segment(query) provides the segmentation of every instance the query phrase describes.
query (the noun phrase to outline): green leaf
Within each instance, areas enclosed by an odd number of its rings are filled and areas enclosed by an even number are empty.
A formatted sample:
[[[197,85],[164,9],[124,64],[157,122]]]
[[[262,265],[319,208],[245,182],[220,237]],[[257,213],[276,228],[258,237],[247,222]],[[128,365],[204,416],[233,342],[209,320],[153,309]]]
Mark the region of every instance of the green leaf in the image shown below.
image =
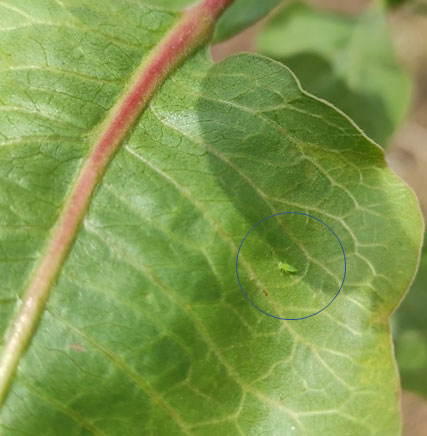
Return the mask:
[[[386,146],[388,138],[395,131],[408,109],[411,92],[411,83],[409,77],[397,63],[389,34],[386,14],[378,1],[359,17],[354,18],[314,9],[302,3],[297,2],[283,8],[273,17],[260,34],[258,45],[260,51],[281,61],[291,68],[301,81],[304,88],[314,94],[331,102],[348,114],[365,132],[382,146]]]
[[[416,392],[427,397],[427,325],[426,318],[427,296],[427,246],[424,245],[419,268],[416,278],[410,289],[408,294],[396,312],[393,317],[394,339],[396,346],[396,354],[403,388]]]
[[[385,4],[389,7],[398,7],[403,5],[407,3],[411,3],[415,0],[386,0]]]
[[[284,1],[282,0],[236,0],[218,21],[214,37],[214,42],[220,42],[232,37],[269,13],[273,9]],[[194,0],[144,0],[144,3],[154,6],[161,6],[176,10],[182,9],[194,3]]]
[[[81,436],[208,435],[400,435],[398,384],[387,319],[409,285],[416,268],[423,223],[414,194],[386,165],[383,154],[347,117],[328,104],[303,92],[293,74],[278,62],[256,55],[239,55],[213,65],[204,47],[169,76],[115,155],[85,211],[83,223],[55,281],[25,353],[21,356],[0,412],[1,435]],[[100,0],[16,0],[0,3],[0,210],[0,325],[2,336],[0,362],[9,359],[4,350],[11,344],[7,331],[18,312],[25,323],[24,295],[43,259],[78,178],[98,137],[115,119],[114,105],[127,91],[134,71],[149,64],[162,37],[178,20],[177,14],[149,8],[136,1],[107,2]],[[282,211],[297,211],[317,216],[337,233],[346,251],[348,275],[340,295],[328,309],[307,320],[293,322],[276,320],[256,310],[244,297],[236,282],[235,261],[239,245],[246,232],[263,218]],[[273,220],[271,227],[262,228],[244,249],[239,268],[247,290],[266,311],[287,315],[306,315],[323,306],[335,294],[343,273],[342,253],[332,239],[319,231],[314,220],[287,216]],[[276,266],[284,258],[293,262],[301,273],[284,277]],[[262,267],[267,261],[277,273]],[[300,280],[289,287],[287,280]]]
[[[214,38],[214,42],[220,42],[231,37],[235,34],[252,24],[266,15],[284,0],[236,0],[218,22]]]
[[[427,4],[426,0],[414,0],[410,5],[413,11],[420,14],[426,14],[427,12]]]
[[[162,7],[166,9],[173,10],[180,10],[192,5],[194,2],[191,0],[144,0],[144,4],[150,5],[154,7]]]

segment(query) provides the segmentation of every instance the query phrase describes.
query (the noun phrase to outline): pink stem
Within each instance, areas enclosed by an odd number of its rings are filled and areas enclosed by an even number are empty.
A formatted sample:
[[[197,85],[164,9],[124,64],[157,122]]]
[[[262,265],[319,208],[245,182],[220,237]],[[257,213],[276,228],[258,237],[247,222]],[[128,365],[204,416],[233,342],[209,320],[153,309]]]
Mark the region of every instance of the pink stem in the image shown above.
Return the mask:
[[[13,376],[21,358],[34,332],[52,287],[67,256],[89,206],[93,195],[115,153],[156,91],[174,69],[211,35],[216,21],[227,6],[235,0],[206,0],[185,11],[179,21],[165,36],[147,59],[141,65],[135,74],[128,89],[121,100],[114,106],[101,131],[90,154],[85,162],[73,188],[66,202],[41,259],[30,279],[22,305],[8,333],[0,362],[0,407],[6,396]]]

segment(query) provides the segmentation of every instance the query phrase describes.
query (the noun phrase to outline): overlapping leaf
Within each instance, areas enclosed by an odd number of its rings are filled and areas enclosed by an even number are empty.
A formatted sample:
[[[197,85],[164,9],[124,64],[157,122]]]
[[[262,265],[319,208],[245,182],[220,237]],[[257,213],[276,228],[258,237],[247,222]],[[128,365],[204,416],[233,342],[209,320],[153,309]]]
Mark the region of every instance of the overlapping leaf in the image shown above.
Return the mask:
[[[1,435],[16,435],[210,435],[399,435],[400,428],[397,397],[398,383],[391,347],[388,317],[409,284],[416,267],[422,224],[414,194],[387,168],[381,150],[368,140],[349,119],[328,105],[302,92],[294,76],[279,63],[254,55],[239,55],[214,66],[203,49],[171,75],[120,149],[97,190],[71,252],[60,273],[31,344],[21,361],[0,415]],[[0,88],[1,330],[3,335],[19,305],[30,273],[43,252],[52,228],[95,136],[136,67],[177,19],[176,14],[148,7],[136,1],[106,2],[99,0],[19,0],[0,3]],[[263,315],[249,304],[237,286],[234,263],[241,237],[260,219],[284,210],[312,214],[331,226],[340,238],[347,254],[348,276],[341,295],[329,309],[307,321],[283,322]],[[256,253],[251,249],[243,255],[241,269],[267,310],[303,314],[335,287],[342,274],[342,255],[315,232],[310,220],[274,221],[270,233],[260,234],[257,240],[270,250]],[[283,276],[259,264],[277,266],[284,256],[298,263],[298,279],[310,293],[288,302],[294,288],[283,286]],[[261,292],[266,282],[275,286],[267,296]]]
[[[214,37],[214,42],[220,42],[233,36],[266,15],[273,9],[280,4],[283,0],[236,0],[225,12],[223,16],[218,21]],[[193,4],[194,0],[145,0],[144,3],[157,7],[161,6],[175,10],[180,10]]]
[[[382,6],[377,2],[361,16],[354,18],[314,9],[303,3],[295,2],[286,6],[270,20],[261,34],[258,43],[261,52],[282,61],[296,73],[305,89],[333,103],[353,118],[364,131],[381,145],[386,147],[389,138],[407,112],[411,91],[410,79],[398,64],[395,58],[385,13]]]

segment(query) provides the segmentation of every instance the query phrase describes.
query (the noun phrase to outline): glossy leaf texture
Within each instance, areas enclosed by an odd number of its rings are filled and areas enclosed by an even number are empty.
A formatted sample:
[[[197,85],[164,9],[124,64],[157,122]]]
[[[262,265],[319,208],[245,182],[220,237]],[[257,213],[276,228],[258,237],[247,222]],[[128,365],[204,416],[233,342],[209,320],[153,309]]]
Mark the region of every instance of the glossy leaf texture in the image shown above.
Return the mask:
[[[394,339],[396,347],[396,354],[400,372],[402,387],[427,397],[427,323],[426,318],[427,296],[427,247],[424,245],[418,272],[407,296],[393,316],[393,321]]]
[[[214,38],[214,42],[221,42],[233,36],[269,13],[273,9],[280,4],[284,0],[236,0],[225,12],[218,22],[216,28]],[[146,0],[145,3],[158,7],[160,6],[174,10],[181,10],[193,4],[194,0]]]
[[[352,121],[331,106],[302,91],[295,76],[280,63],[257,55],[238,55],[214,65],[202,48],[169,77],[130,133],[102,179],[68,257],[58,276],[32,341],[21,360],[0,415],[1,436],[24,435],[64,436],[217,435],[400,435],[398,379],[392,351],[388,317],[402,297],[416,269],[423,224],[414,194],[386,165],[382,151],[363,134]],[[106,2],[99,0],[17,0],[0,3],[0,172],[1,242],[0,325],[2,337],[19,307],[30,273],[43,253],[51,232],[97,132],[108,120],[109,111],[124,89],[132,73],[177,19],[177,14],[148,7],[137,1]],[[328,309],[306,321],[288,322],[267,317],[247,302],[237,284],[234,264],[241,239],[255,223],[277,212],[297,211],[318,217],[335,231],[346,250],[348,275],[340,295]],[[302,217],[275,219],[248,244],[239,267],[249,293],[269,312],[306,316],[335,294],[343,272],[342,252],[309,219]],[[299,271],[291,275],[282,274],[276,265],[286,260]]]
[[[388,26],[386,12],[380,2],[375,2],[366,12],[355,18],[314,8],[301,2],[294,2],[285,6],[270,20],[261,33],[258,40],[258,47],[261,52],[285,63],[300,79],[304,88],[310,92],[333,103],[347,114],[373,139],[383,147],[387,146],[387,141],[407,112],[411,95],[411,82],[409,76],[396,61]]]

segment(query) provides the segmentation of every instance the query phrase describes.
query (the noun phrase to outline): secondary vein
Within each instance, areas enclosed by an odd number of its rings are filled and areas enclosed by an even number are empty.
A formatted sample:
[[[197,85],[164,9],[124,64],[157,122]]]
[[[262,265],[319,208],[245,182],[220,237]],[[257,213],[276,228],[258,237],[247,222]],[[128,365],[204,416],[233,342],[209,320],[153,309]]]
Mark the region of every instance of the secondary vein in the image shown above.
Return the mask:
[[[84,217],[89,207],[93,195],[115,153],[125,137],[149,102],[156,91],[179,64],[189,56],[204,42],[210,37],[215,23],[225,8],[235,0],[206,0],[186,10],[173,28],[168,32],[149,56],[136,71],[124,96],[113,108],[109,116],[103,124],[91,152],[87,158],[74,185],[48,241],[45,251],[30,278],[21,307],[6,336],[6,340],[0,360],[0,407],[6,398],[12,379],[21,358],[33,335],[53,285],[69,252]]]

